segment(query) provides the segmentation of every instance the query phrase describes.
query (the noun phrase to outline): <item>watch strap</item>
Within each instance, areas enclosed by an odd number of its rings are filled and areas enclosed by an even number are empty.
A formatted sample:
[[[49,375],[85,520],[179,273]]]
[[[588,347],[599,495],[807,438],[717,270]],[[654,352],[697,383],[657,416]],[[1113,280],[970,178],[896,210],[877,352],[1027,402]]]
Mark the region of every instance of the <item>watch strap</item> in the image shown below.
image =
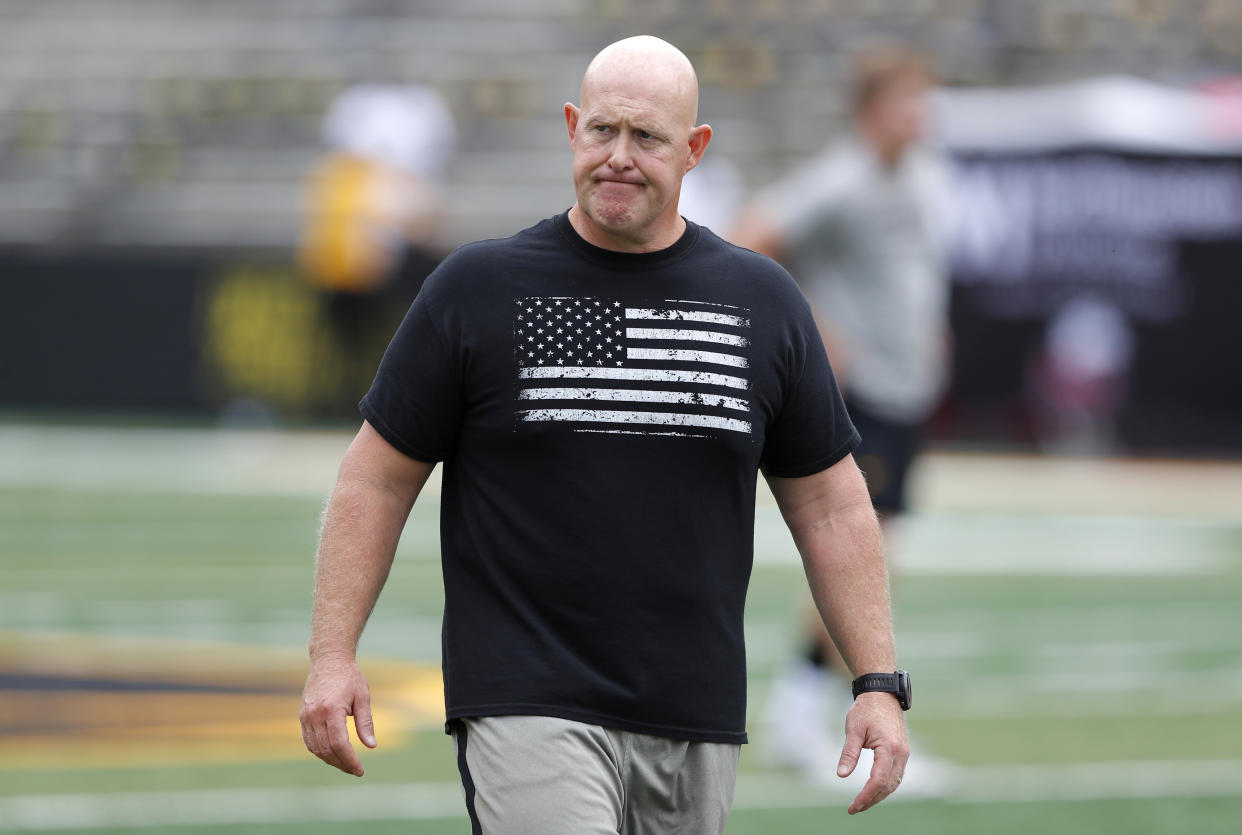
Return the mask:
[[[853,681],[852,689],[854,698],[865,692],[885,692],[896,693],[899,689],[898,677],[896,673],[870,673],[859,677]]]

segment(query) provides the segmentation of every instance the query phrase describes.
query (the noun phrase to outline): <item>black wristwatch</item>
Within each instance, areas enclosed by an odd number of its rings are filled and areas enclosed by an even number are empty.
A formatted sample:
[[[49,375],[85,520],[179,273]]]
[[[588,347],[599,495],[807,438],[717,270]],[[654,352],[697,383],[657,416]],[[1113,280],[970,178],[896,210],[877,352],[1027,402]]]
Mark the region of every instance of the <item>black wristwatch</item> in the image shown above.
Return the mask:
[[[897,699],[903,711],[910,709],[912,698],[911,684],[909,674],[905,671],[899,669],[890,674],[880,673],[872,673],[861,676],[853,681],[852,691],[855,699],[863,692],[883,692],[892,693]]]

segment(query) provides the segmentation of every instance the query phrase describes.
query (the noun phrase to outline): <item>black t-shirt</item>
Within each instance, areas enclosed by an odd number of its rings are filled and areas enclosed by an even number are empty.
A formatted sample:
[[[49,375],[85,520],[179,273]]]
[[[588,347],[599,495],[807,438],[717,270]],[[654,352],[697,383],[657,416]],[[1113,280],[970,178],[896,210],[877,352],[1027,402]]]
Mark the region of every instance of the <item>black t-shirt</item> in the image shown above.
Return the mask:
[[[447,718],[511,714],[545,715],[685,740],[744,743],[746,674],[742,611],[752,565],[756,479],[759,467],[772,476],[801,477],[824,470],[851,452],[859,439],[846,414],[808,305],[788,274],[769,259],[731,245],[691,222],[676,244],[659,252],[627,255],[598,248],[581,239],[563,213],[505,240],[479,242],[459,248],[430,276],[392,341],[360,411],[392,446],[419,461],[444,461],[441,526],[444,585],[443,659]]]

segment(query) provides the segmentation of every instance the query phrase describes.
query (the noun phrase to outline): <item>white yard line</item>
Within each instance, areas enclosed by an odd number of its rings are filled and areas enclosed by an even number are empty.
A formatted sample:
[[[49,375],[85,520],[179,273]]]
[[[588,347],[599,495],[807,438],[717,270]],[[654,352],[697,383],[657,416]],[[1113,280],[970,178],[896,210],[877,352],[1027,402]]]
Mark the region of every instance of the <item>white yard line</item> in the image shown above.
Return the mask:
[[[1242,492],[1242,468],[1237,461],[1155,459],[1095,458],[935,451],[919,459],[912,473],[913,507],[932,512],[967,511],[993,513],[1139,514],[1154,517],[1177,517],[1207,520],[1242,520],[1242,504],[1236,500]]]
[[[972,769],[954,799],[966,803],[1074,801],[1108,799],[1235,797],[1242,796],[1242,760],[1174,761],[1139,761],[1112,763],[1029,766],[995,766]]]
[[[1179,761],[1125,761],[1108,763],[976,766],[956,769],[956,789],[939,798],[943,801],[968,804],[1030,802],[1047,803],[1110,799],[1236,797],[1242,796],[1242,759]],[[831,807],[858,791],[859,784],[853,781],[828,788],[815,788],[798,779],[779,774],[769,773],[739,776],[733,809],[752,810]],[[886,802],[928,800],[927,794],[897,792]]]
[[[905,575],[1046,576],[1128,576],[1204,575],[1229,570],[1238,563],[1236,539],[1238,522],[1129,515],[1089,516],[1060,513],[1024,514],[935,512],[915,513],[903,518],[889,534],[896,572]],[[758,566],[796,566],[800,564],[791,538],[775,509],[760,508],[756,516],[755,559]]]
[[[326,497],[332,487],[337,466],[352,436],[346,432],[284,431],[130,427],[50,426],[0,424],[0,487],[117,491],[311,496]]]
[[[455,782],[402,785],[362,785],[342,787],[266,789],[229,789],[105,794],[27,795],[0,799],[0,831],[34,831],[54,829],[88,829],[108,827],[162,827],[270,823],[302,823],[383,820],[410,820],[456,817],[464,812],[461,790]]]
[[[465,817],[460,787],[455,781],[400,785],[356,785],[340,787],[264,789],[233,789],[128,793],[26,795],[0,798],[0,830],[9,832],[112,827],[160,827],[430,819]],[[1206,760],[1198,761],[1151,761],[1056,765],[979,766],[961,769],[960,789],[943,800],[964,803],[1053,802],[1107,799],[1242,796],[1242,760]],[[738,781],[734,809],[753,811],[842,806],[849,792],[844,788],[816,789],[786,774],[742,774]],[[920,799],[898,793],[890,801]]]
[[[198,492],[270,495],[327,495],[353,430],[310,431],[221,428],[172,428],[0,423],[0,483],[1,487]],[[915,508],[932,513],[1113,514],[1242,522],[1242,464],[1232,462],[1090,458],[933,451],[921,458],[912,475]],[[774,504],[761,479],[759,504]],[[423,491],[438,491],[438,474]]]

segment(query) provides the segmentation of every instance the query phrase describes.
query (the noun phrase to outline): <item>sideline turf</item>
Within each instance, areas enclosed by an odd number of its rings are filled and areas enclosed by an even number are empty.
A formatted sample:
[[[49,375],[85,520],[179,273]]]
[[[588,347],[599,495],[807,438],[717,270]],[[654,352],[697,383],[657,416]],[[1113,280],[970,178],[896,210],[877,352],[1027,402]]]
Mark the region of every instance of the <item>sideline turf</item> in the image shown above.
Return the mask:
[[[1074,577],[898,574],[895,584],[899,640],[907,666],[918,672],[913,728],[930,749],[965,764],[1071,763],[1125,760],[1238,758],[1242,729],[1242,555],[1207,574]],[[0,628],[31,636],[52,631],[143,640],[184,641],[299,651],[305,639],[315,531],[323,497],[153,491],[117,491],[0,487]],[[729,831],[740,835],[874,829],[931,833],[1234,833],[1242,816],[1241,786],[1238,797],[1026,803],[906,803],[886,805],[851,819],[839,808],[735,811]],[[339,786],[344,779],[311,759],[248,763],[244,749],[233,763],[139,767],[31,769],[9,756],[0,761],[0,796],[244,787]],[[436,507],[430,500],[417,506],[390,582],[364,638],[363,652],[398,660],[436,662],[441,585],[434,556]],[[796,563],[757,564],[748,609],[753,737],[760,743],[759,717],[770,675],[790,656],[802,596]],[[453,764],[439,727],[414,731],[406,745],[367,755],[368,779],[384,783],[453,780]],[[181,827],[167,831],[187,835],[341,832],[348,824]],[[371,834],[464,832],[461,818],[456,820],[357,824]],[[1187,549],[1214,543],[1242,543],[1242,527],[1198,529],[1188,522]],[[766,773],[755,746],[743,758],[746,773]],[[944,526],[971,524],[939,517],[938,547],[953,548]],[[1032,513],[1021,532],[1024,537],[1037,535],[1041,517]],[[758,547],[767,554],[788,546],[777,538]],[[157,830],[94,829],[72,832],[152,832]],[[1184,687],[1185,676],[1197,676],[1205,687]],[[290,703],[291,733],[296,734],[296,703]],[[764,516],[761,531],[780,524]]]

